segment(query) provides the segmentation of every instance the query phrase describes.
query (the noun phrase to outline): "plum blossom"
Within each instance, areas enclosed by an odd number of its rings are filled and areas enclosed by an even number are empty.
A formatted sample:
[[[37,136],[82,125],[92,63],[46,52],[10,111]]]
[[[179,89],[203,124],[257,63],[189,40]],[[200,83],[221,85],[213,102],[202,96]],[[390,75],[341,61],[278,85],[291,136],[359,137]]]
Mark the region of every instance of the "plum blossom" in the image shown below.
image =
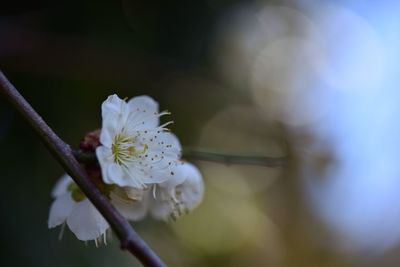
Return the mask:
[[[102,242],[106,242],[106,232],[109,227],[108,223],[95,207],[74,182],[66,173],[59,180],[52,191],[52,195],[55,199],[50,209],[48,224],[49,229],[66,223],[70,229],[76,236],[80,240],[84,241],[93,240]],[[144,191],[133,188],[112,187],[112,190],[102,190],[108,192],[107,196],[110,198],[111,202],[119,212],[128,219],[132,221],[143,219],[147,212],[148,206],[147,195],[144,194]]]
[[[66,223],[70,229],[76,236],[78,239],[83,241],[92,240],[96,241],[102,237],[105,238],[106,231],[109,227],[108,223],[81,191],[73,181],[69,175],[63,175],[59,180],[52,191],[52,195],[55,199],[51,206],[48,221],[48,227],[53,228],[59,225]]]
[[[185,213],[188,213],[197,207],[202,200],[204,193],[204,185],[201,173],[193,164],[185,162],[178,166],[178,174],[175,178],[159,184],[154,185],[150,205],[150,213],[154,218],[162,220],[176,220]]]
[[[165,128],[170,122],[159,126],[159,117],[170,113],[158,111],[158,104],[151,98],[147,96],[141,96],[133,98],[127,102],[116,95],[111,95],[102,103],[102,130],[89,133],[81,144],[81,149],[96,153],[99,164],[82,164],[97,188],[106,196],[118,211],[128,220],[135,221],[143,219],[147,214],[151,214],[154,218],[164,220],[175,220],[183,214],[191,211],[201,202],[204,192],[204,186],[201,173],[194,165],[181,161],[181,147],[177,138]],[[67,225],[77,238],[84,241],[106,242],[106,232],[110,226],[101,214],[69,176],[65,174],[59,179],[52,192],[54,200],[50,209],[48,221],[49,229],[61,225]]]
[[[127,219],[133,221],[137,221],[142,219],[146,216],[149,202],[149,198],[147,192],[141,189],[132,188],[126,187],[124,188],[120,187],[116,187],[110,194],[111,203],[115,206],[120,213]]]
[[[115,184],[122,187],[131,187],[141,189],[146,187],[146,185],[163,182],[174,176],[181,151],[181,147],[179,142],[175,136],[167,131],[166,127],[170,122],[164,124],[159,127],[159,117],[170,113],[158,111],[158,104],[151,98],[147,96],[141,96],[133,98],[127,102],[121,99],[116,95],[111,95],[102,103],[102,127],[100,137],[101,146],[97,147],[96,154],[101,167],[103,180],[108,184]]]

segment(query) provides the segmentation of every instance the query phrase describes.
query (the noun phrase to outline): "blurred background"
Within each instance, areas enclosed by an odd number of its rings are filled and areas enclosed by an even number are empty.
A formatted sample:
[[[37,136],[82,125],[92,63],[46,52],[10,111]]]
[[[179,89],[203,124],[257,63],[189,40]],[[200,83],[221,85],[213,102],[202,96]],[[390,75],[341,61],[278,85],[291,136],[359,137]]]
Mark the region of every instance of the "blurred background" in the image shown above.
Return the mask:
[[[288,157],[287,166],[272,168],[196,161],[204,176],[206,192],[203,204],[190,215],[170,224],[147,219],[132,225],[169,266],[254,266],[295,267],[400,266],[400,166],[398,162],[400,143],[399,47],[400,43],[400,3],[393,1],[230,0],[164,1],[111,0],[105,1],[42,1],[27,2],[16,0],[0,6],[0,68],[61,138],[76,148],[85,133],[100,127],[100,106],[109,94],[117,93],[121,98],[147,94],[159,101],[161,108],[170,110],[175,124],[171,127],[185,146],[231,154]],[[116,237],[108,246],[97,248],[92,242],[85,246],[67,230],[62,240],[58,240],[59,229],[47,230],[47,215],[51,203],[50,190],[63,171],[32,131],[0,97],[0,165],[1,169],[0,204],[0,261],[3,266],[141,266],[130,254],[120,251]]]

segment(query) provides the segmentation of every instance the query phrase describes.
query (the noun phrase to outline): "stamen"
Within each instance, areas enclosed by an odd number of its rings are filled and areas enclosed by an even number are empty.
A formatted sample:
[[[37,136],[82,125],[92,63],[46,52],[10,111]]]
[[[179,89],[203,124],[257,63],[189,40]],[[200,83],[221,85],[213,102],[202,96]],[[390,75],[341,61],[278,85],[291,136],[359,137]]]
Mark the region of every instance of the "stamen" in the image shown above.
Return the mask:
[[[165,123],[158,127],[159,128],[165,130],[169,130],[164,127],[174,123],[174,121],[169,121]]]
[[[156,117],[154,118],[160,117],[164,115],[168,115],[172,114],[168,111],[162,111],[164,112],[156,113],[149,113],[137,112],[131,113],[127,119],[127,121],[133,122],[137,122],[135,123],[129,123],[129,129],[132,130],[136,128],[138,126],[142,124],[144,124],[144,122],[150,120],[150,119]]]
[[[65,221],[61,226],[60,232],[58,238],[61,242],[64,233],[65,227],[65,223],[66,225]]]
[[[159,115],[157,116],[170,115],[172,114],[170,111],[166,110],[164,111],[163,111],[157,114]]]
[[[111,146],[112,155],[115,163],[119,164],[120,165],[125,165],[128,163],[136,160],[135,157],[137,155],[146,153],[148,149],[148,145],[147,144],[143,144],[143,150],[141,151],[137,151],[135,144],[135,137],[125,135],[122,133],[115,135],[113,142]]]
[[[156,197],[156,185],[154,185],[153,188],[153,193],[152,191],[154,199],[158,199]]]
[[[143,144],[143,150],[140,152],[137,153],[142,154],[143,154],[147,152],[148,148],[148,145],[147,144]]]
[[[106,246],[107,244],[106,235],[106,231],[104,234],[103,232],[103,241]]]

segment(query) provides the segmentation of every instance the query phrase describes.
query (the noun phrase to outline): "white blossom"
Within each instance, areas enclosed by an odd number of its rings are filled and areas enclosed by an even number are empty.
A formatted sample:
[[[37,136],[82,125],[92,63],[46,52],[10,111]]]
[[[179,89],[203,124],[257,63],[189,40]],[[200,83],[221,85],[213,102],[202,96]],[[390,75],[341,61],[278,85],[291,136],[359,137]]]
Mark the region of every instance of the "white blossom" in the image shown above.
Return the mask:
[[[83,194],[68,175],[63,175],[55,186],[52,192],[52,195],[55,199],[51,206],[48,221],[48,227],[53,228],[66,222],[71,231],[75,234],[78,239],[83,241],[92,240],[96,241],[102,237],[105,237],[106,230],[109,228],[109,224],[97,210],[93,205]]]
[[[204,184],[200,171],[192,164],[186,162],[179,165],[177,170],[177,174],[175,178],[159,184],[158,185],[154,185],[150,203],[150,213],[154,218],[162,220],[168,220],[170,219],[175,220],[185,213],[188,213],[197,207],[202,200],[204,192]]]
[[[121,99],[116,95],[111,95],[102,103],[102,127],[100,137],[101,146],[96,149],[96,153],[101,167],[104,182],[110,184],[116,184],[121,187],[146,188],[146,185],[163,182],[174,176],[177,163],[181,152],[181,148],[179,142],[175,136],[167,131],[165,127],[169,123],[159,126],[159,117],[169,112],[158,112],[158,104],[151,98],[147,96],[141,96],[133,98],[127,102]]]
[[[100,165],[102,181],[97,181],[99,190],[105,195],[119,212],[127,219],[133,221],[142,220],[148,212],[156,219],[166,220],[171,219],[175,220],[183,214],[192,210],[201,202],[204,192],[204,186],[201,174],[195,166],[189,163],[185,163],[180,160],[181,147],[177,138],[165,128],[169,123],[159,126],[159,118],[169,112],[159,112],[157,103],[151,98],[147,96],[136,97],[127,102],[116,95],[111,95],[102,103],[102,127],[100,135],[100,141],[101,145],[96,148],[96,155]],[[67,225],[77,238],[84,241],[89,240],[105,240],[105,235],[109,225],[95,207],[68,175],[63,175],[52,191],[52,195],[55,199],[50,209],[48,224],[49,228],[53,228],[59,225]]]
[[[65,174],[59,180],[52,191],[52,195],[55,199],[51,207],[48,222],[48,227],[52,228],[66,223],[70,229],[76,236],[79,239],[83,241],[91,240],[100,241],[105,240],[106,231],[109,227],[109,225],[102,215],[97,210],[94,205],[90,202],[73,181],[70,176]],[[135,221],[139,220],[145,217],[148,209],[148,196],[142,189],[128,188],[124,188],[115,186],[110,192],[108,197],[116,209],[125,217],[130,220]]]
[[[125,188],[117,187],[111,191],[110,196],[111,202],[124,217],[129,220],[133,221],[137,221],[143,219],[146,215],[148,210],[149,198],[147,193],[142,189],[138,189],[126,187]]]

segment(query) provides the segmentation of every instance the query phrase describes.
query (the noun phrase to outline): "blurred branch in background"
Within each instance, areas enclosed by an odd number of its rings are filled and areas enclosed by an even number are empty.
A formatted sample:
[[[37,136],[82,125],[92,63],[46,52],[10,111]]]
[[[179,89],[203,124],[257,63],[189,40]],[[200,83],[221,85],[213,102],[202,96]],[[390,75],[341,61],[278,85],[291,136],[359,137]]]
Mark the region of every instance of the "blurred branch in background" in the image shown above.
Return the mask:
[[[113,207],[109,201],[99,190],[91,180],[88,175],[75,158],[69,145],[59,138],[53,131],[22,96],[12,84],[8,80],[0,70],[0,91],[4,96],[21,115],[35,131],[48,149],[64,168],[108,222],[119,238],[121,242],[121,248],[129,251],[142,262],[143,266],[153,266],[155,267],[166,266],[161,260],[151,249],[138,235],[133,229],[127,220]]]
[[[251,155],[239,155],[223,153],[209,150],[200,149],[196,148],[186,147],[183,151],[183,158],[187,159],[207,161],[222,163],[228,165],[232,164],[251,165],[255,165],[269,167],[273,168],[276,167],[282,167],[287,164],[288,158],[284,156],[280,157],[257,156]],[[74,150],[73,153],[78,161],[84,163],[90,163],[98,161],[94,153],[87,152],[80,150]]]
[[[209,150],[199,149],[189,147],[184,149],[183,154],[184,158],[207,161],[218,162],[229,165],[232,164],[255,165],[263,166],[268,167],[282,167],[286,165],[288,160],[286,156],[278,157],[259,156],[251,155],[239,155],[223,153]]]

